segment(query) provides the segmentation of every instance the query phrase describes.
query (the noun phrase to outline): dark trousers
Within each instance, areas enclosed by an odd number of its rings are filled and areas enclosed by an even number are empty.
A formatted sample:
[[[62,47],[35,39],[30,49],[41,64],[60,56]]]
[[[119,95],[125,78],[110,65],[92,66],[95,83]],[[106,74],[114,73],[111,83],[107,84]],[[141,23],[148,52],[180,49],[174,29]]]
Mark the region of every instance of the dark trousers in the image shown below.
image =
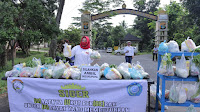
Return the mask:
[[[154,60],[154,55],[156,58],[156,62],[157,60],[157,53],[153,53],[153,62]]]
[[[132,56],[125,56],[125,58],[126,62],[131,63],[132,61]]]

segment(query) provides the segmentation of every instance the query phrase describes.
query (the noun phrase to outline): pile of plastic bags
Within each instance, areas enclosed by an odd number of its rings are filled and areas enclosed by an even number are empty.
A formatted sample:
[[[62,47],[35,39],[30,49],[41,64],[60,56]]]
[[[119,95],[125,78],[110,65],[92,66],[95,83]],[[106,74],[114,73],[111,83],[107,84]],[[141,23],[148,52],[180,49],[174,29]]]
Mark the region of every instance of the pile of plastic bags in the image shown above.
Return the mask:
[[[192,84],[185,84],[181,83],[175,84],[173,81],[173,85],[170,87],[169,100],[174,103],[185,103],[187,99],[188,100],[189,100],[195,103],[200,103],[200,90],[199,85],[198,83]]]

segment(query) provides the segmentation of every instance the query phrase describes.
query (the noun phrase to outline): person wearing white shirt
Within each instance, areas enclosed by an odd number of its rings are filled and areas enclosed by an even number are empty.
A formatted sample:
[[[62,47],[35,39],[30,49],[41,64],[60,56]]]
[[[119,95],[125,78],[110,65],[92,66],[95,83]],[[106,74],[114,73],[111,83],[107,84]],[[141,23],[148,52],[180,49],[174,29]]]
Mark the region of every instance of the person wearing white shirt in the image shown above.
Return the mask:
[[[158,49],[156,45],[154,45],[153,52],[153,62],[154,60],[154,55],[156,57],[156,61],[157,61],[157,57]]]
[[[127,43],[127,45],[124,49],[125,54],[125,58],[126,62],[131,63],[134,56],[134,49],[131,45],[131,42],[129,41],[125,42]]]
[[[90,49],[90,42],[89,37],[85,36],[83,36],[81,40],[81,41],[80,45],[78,45],[72,48],[72,54],[70,58],[73,58],[71,57],[75,56],[74,64],[75,66],[80,65],[90,65],[94,60],[90,58],[90,54],[92,53],[92,49]]]

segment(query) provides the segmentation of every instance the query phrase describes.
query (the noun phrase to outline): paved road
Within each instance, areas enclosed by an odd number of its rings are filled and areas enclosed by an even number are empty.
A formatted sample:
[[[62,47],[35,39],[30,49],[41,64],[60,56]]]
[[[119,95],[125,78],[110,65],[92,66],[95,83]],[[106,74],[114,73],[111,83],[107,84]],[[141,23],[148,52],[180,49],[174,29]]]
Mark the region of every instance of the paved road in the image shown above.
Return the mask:
[[[156,80],[157,63],[156,61],[152,61],[152,55],[150,54],[146,54],[148,55],[139,55],[134,57],[133,62],[134,63],[136,63],[138,61],[140,62],[143,67],[144,67],[145,71],[149,73],[151,78],[156,82],[157,78]],[[113,55],[102,50],[103,51],[99,51],[102,57],[98,63],[100,65],[106,62],[106,63],[110,64],[114,64],[118,65],[123,62],[125,62],[125,57],[122,55]],[[2,99],[0,96],[0,112],[9,112],[9,109],[7,97],[3,97]],[[185,112],[187,108],[185,107],[174,107],[170,106],[168,110],[165,111],[168,112]],[[166,84],[166,88],[169,89],[171,85],[171,82],[167,82]],[[199,107],[197,111],[200,112],[200,111]],[[151,110],[151,112],[154,112],[154,110]]]

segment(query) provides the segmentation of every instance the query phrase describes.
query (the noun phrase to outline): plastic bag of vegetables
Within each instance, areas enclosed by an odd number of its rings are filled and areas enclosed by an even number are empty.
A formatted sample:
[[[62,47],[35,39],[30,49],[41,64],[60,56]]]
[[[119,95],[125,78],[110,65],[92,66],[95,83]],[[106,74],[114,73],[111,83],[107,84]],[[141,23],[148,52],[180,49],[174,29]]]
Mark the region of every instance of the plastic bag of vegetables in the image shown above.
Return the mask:
[[[186,112],[197,112],[195,108],[194,109],[194,105],[190,104],[191,105],[187,108]]]
[[[117,68],[117,69],[121,75],[122,75],[124,79],[131,79],[131,76],[128,70],[129,66],[127,65],[131,63],[121,63]],[[131,66],[130,65],[130,67],[131,67]]]
[[[104,71],[106,67],[109,67],[109,64],[107,63],[105,63],[101,65],[100,70],[100,77],[102,77],[104,75]]]
[[[44,71],[43,78],[48,79],[52,78],[53,72],[54,71],[50,68],[48,69],[47,69]]]
[[[176,41],[172,40],[171,39],[168,43],[168,51],[171,52],[180,52],[178,43]]]
[[[189,75],[186,65],[186,60],[184,54],[182,54],[182,56],[180,60],[178,59],[176,59],[176,72],[175,72],[177,76],[184,78],[187,78]]]
[[[80,80],[81,78],[81,73],[80,69],[76,68],[72,68],[71,73],[71,78],[74,80]]]
[[[150,77],[148,73],[146,72],[145,71],[143,67],[141,66],[139,61],[137,61],[137,64],[133,67],[138,71],[139,71],[143,78],[149,78]]]
[[[105,75],[106,78],[112,80],[118,79],[122,79],[122,77],[118,70],[114,68],[110,68],[112,69],[109,69],[108,73],[106,74]]]
[[[184,87],[182,85],[184,84],[179,84],[176,88],[179,93],[178,94],[178,103],[185,103],[187,99],[186,91]]]
[[[71,57],[71,45],[68,45],[66,42],[64,45],[63,43],[64,48],[63,51],[63,55],[66,57]]]
[[[32,60],[32,62],[36,65],[42,65],[41,62],[41,60],[34,57]]]
[[[195,103],[200,103],[200,85],[198,83],[198,89],[196,93],[191,97],[191,101]]]
[[[29,67],[26,67],[22,69],[20,74],[18,75],[21,77],[32,77],[33,75],[33,68]]]
[[[193,55],[192,53],[192,57],[191,55],[192,59],[190,61],[190,66],[191,64],[190,69],[190,75],[192,76],[196,76],[200,75],[200,71],[198,67],[197,68],[196,63],[193,62]]]
[[[170,87],[169,100],[174,103],[177,103],[179,99],[179,93],[176,88],[176,85],[175,85],[173,80],[173,85]]]
[[[143,79],[143,77],[139,71],[133,67],[134,68],[130,68],[128,69],[130,73],[131,77],[131,78],[136,79]]]
[[[181,51],[184,52],[190,52],[194,50],[195,50],[196,46],[192,39],[188,39],[191,37],[188,37],[186,41],[185,39],[185,41],[181,43]]]
[[[64,63],[61,63],[59,64],[53,68],[53,78],[56,79],[60,78],[63,74],[64,72],[64,68],[66,67]]]
[[[166,43],[166,40],[163,41],[165,42],[160,43],[159,46],[158,51],[165,52],[169,51],[168,50],[168,47]]]
[[[68,67],[70,68],[65,69],[63,74],[62,77],[68,79],[71,77],[72,73],[72,68]]]
[[[5,73],[5,77],[18,77],[20,73],[20,71],[16,69],[12,69],[14,70],[8,71]]]
[[[90,54],[90,58],[93,59],[100,59],[101,57],[100,53],[98,51],[94,51]]]

